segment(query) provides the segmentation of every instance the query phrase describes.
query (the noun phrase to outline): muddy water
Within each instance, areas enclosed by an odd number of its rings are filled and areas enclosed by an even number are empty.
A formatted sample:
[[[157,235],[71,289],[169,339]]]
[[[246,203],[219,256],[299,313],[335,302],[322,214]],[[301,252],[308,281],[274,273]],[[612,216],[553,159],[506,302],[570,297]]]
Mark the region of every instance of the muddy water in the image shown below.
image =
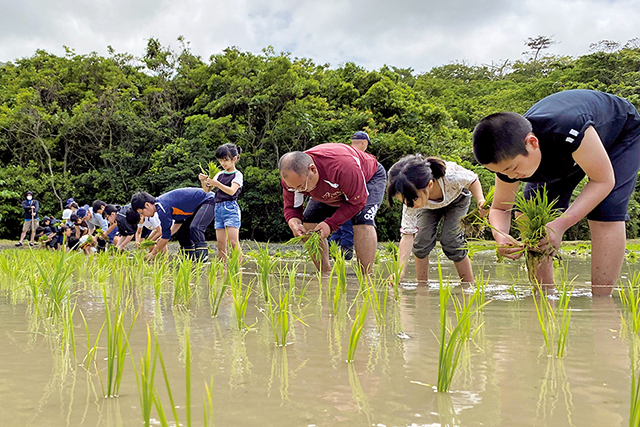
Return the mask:
[[[296,322],[285,349],[274,347],[271,329],[252,298],[246,323],[258,322],[249,332],[237,332],[230,296],[223,301],[218,318],[212,319],[206,297],[202,294],[195,298],[190,313],[172,309],[170,302],[155,302],[151,291],[135,298],[141,310],[130,340],[136,363],[146,347],[146,324],[157,330],[181,424],[185,426],[185,328],[190,329],[192,361],[192,425],[201,426],[205,384],[211,380],[215,426],[553,426],[617,426],[628,425],[631,377],[628,339],[621,337],[621,305],[618,297],[591,299],[588,283],[589,269],[587,261],[569,261],[569,276],[577,276],[567,351],[564,361],[547,357],[531,294],[524,283],[526,275],[516,264],[496,264],[480,254],[474,257],[474,267],[491,277],[481,329],[467,348],[449,394],[436,393],[431,386],[437,379],[439,308],[437,284],[412,285],[412,267],[399,305],[390,304],[386,327],[378,328],[370,315],[352,365],[345,362],[352,319],[346,313],[346,305],[334,317],[324,295],[319,295],[316,281],[310,284],[306,300],[296,312],[307,325]],[[0,304],[0,426],[142,426],[139,399],[130,356],[127,360],[119,397],[104,399],[96,369],[85,370],[81,365],[87,346],[82,317],[76,316],[75,326],[77,354],[73,362],[59,354],[43,331],[34,334],[27,304],[4,298]],[[82,294],[78,305],[87,319],[92,341],[106,316],[98,292]],[[159,370],[155,380],[167,413],[171,412],[164,382]],[[101,342],[98,364],[105,375],[105,341]],[[354,298],[357,283],[350,277],[349,300]],[[455,275],[451,264],[443,262],[444,275]],[[635,267],[625,266],[625,275]]]

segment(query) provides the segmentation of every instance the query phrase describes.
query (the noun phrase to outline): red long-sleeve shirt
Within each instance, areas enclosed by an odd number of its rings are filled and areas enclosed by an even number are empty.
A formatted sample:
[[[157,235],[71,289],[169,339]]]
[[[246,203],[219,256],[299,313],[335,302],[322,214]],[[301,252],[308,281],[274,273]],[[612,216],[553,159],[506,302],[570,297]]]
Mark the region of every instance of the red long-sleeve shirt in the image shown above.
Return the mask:
[[[313,199],[331,206],[338,206],[337,211],[325,221],[333,231],[337,230],[344,222],[350,219],[365,206],[368,195],[366,184],[378,170],[378,162],[374,156],[356,149],[349,145],[338,143],[326,143],[314,147],[304,152],[311,156],[319,174],[319,181],[313,190],[301,193],[289,191],[285,182],[281,180],[283,191],[285,221],[289,222],[291,218],[303,219],[303,195],[308,195]]]

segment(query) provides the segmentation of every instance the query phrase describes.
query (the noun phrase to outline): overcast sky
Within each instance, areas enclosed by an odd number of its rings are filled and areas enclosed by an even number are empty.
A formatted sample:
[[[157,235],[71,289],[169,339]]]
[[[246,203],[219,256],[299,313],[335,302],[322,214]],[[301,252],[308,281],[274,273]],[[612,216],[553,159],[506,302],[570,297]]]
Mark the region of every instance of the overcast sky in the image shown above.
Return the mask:
[[[334,67],[350,60],[371,70],[386,64],[423,72],[435,66],[462,61],[472,64],[483,64],[521,58],[525,39],[539,35],[552,36],[558,43],[549,48],[550,53],[577,56],[588,53],[590,44],[606,38],[623,43],[640,36],[640,0],[372,0],[276,0],[266,1],[226,0],[0,0],[0,9],[3,15],[0,26],[0,61],[4,62],[31,55],[39,48],[57,54],[64,54],[63,44],[82,54],[94,51],[106,56],[108,44],[118,51],[142,56],[148,38],[155,37],[177,49],[176,37],[183,35],[191,44],[192,51],[205,59],[231,45],[256,54],[270,44],[278,52],[291,52],[293,56],[310,58],[317,64],[329,63]]]

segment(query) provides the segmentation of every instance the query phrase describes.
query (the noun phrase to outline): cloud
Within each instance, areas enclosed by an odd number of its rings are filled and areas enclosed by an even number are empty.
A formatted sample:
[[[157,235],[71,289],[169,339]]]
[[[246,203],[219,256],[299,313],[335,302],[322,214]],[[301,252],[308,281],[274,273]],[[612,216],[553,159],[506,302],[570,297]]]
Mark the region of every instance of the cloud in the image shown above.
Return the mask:
[[[73,0],[64,2],[0,0],[3,12],[8,18],[0,29],[0,62],[31,55],[39,48],[58,54],[64,53],[63,44],[73,48],[79,53],[97,52],[104,55],[109,44],[118,51],[142,55],[148,38],[155,37],[165,44],[177,45],[176,38],[181,34],[190,42],[193,52],[206,58],[230,46],[257,53],[270,44],[277,51],[287,51],[298,57],[307,57],[318,63],[331,63],[334,67],[350,60],[369,69],[378,68],[384,64],[412,68],[420,72],[455,61],[487,63],[520,58],[526,38],[541,35],[553,36],[559,43],[549,49],[550,53],[577,56],[588,52],[589,44],[604,39],[611,39],[623,43],[639,34],[640,12],[632,0],[526,0],[519,2],[503,0],[450,0],[446,1],[402,0],[396,2],[355,0],[345,1],[276,0],[265,2],[242,0],[231,2],[196,0],[177,1],[173,0]]]

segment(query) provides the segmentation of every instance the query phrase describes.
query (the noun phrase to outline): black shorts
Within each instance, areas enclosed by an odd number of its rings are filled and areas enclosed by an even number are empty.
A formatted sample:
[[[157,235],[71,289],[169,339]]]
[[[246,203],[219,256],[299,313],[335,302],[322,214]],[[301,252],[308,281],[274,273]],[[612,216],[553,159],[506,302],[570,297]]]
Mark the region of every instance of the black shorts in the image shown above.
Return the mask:
[[[375,226],[375,216],[383,200],[386,183],[386,172],[381,164],[378,163],[378,169],[376,172],[366,184],[368,192],[369,193],[367,198],[365,207],[351,218],[352,225],[371,225]],[[304,210],[303,217],[303,222],[315,224],[319,223],[330,217],[337,211],[338,207],[328,205],[311,199]]]
[[[117,215],[117,223],[118,235],[125,237],[135,235],[137,226],[130,224],[126,221],[126,216],[122,215],[119,212]]]
[[[629,200],[634,191],[640,164],[640,135],[625,136],[621,141],[617,142],[608,154],[614,171],[615,181],[614,187],[607,197],[587,215],[587,219],[606,222],[623,221],[629,221],[628,208]],[[557,199],[555,207],[562,211],[568,208],[573,192],[576,187],[586,175],[582,170],[564,179],[550,183],[527,183],[524,190],[525,197],[529,199],[534,192],[546,186],[547,194],[550,200]]]

